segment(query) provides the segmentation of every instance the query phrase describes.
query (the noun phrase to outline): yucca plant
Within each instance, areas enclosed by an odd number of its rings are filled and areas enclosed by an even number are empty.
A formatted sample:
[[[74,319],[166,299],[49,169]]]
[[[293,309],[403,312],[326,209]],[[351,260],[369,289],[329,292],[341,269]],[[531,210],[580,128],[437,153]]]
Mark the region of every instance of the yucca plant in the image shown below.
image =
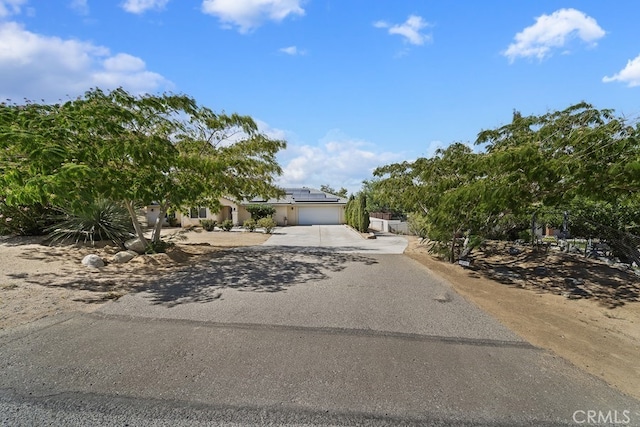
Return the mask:
[[[125,207],[112,201],[106,200],[98,200],[93,203],[87,205],[80,209],[61,209],[64,213],[59,222],[48,228],[49,238],[52,242],[63,242],[69,240],[95,243],[95,241],[107,240],[119,245],[133,236],[133,228],[130,217]]]

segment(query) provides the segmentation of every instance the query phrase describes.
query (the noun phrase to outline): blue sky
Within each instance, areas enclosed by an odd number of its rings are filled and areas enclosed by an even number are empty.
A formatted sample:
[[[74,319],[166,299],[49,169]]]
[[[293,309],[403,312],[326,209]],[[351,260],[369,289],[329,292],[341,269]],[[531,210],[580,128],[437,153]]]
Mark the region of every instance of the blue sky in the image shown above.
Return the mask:
[[[121,86],[135,93],[171,91],[191,95],[200,103],[216,110],[252,115],[267,134],[288,140],[288,148],[278,156],[284,171],[279,184],[288,186],[328,184],[356,191],[376,166],[431,155],[435,149],[457,141],[473,143],[479,131],[509,123],[514,108],[525,114],[542,114],[584,100],[600,108],[611,108],[633,120],[639,116],[640,66],[640,2],[634,0],[527,1],[317,0],[0,0],[0,98],[56,101],[81,94],[90,87],[113,88]]]

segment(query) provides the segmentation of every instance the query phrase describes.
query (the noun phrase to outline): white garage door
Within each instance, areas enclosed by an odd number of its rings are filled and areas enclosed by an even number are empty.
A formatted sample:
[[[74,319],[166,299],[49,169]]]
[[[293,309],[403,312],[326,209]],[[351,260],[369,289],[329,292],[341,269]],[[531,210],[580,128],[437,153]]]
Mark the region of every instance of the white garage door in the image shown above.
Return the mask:
[[[340,217],[341,207],[299,207],[299,216],[298,221],[299,225],[329,225],[340,224]]]

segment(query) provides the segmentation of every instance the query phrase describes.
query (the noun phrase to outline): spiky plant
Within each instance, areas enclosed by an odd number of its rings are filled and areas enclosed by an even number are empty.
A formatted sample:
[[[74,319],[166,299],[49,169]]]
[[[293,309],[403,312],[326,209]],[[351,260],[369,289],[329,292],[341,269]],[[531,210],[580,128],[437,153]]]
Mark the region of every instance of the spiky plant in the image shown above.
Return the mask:
[[[56,224],[48,228],[49,237],[52,242],[63,242],[69,240],[73,240],[77,243],[81,241],[94,243],[96,241],[107,240],[120,245],[133,235],[133,227],[127,210],[120,204],[107,200],[98,200],[79,209],[61,209],[65,213]]]

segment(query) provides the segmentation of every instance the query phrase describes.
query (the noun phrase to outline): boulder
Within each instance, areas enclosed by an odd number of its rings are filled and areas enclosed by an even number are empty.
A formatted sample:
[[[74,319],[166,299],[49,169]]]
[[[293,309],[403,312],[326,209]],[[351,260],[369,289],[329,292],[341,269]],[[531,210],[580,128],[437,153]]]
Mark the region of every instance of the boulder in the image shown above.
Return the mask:
[[[133,239],[127,240],[124,244],[126,249],[136,252],[138,254],[144,254],[146,250],[146,246],[144,242],[139,238],[135,238]]]
[[[94,254],[91,254],[86,256],[82,259],[81,263],[87,267],[92,268],[97,268],[104,267],[105,263],[104,262],[99,256]]]
[[[126,251],[121,251],[117,253],[113,256],[113,262],[116,263],[126,263],[137,256],[138,256],[138,253],[134,251],[130,250]]]

